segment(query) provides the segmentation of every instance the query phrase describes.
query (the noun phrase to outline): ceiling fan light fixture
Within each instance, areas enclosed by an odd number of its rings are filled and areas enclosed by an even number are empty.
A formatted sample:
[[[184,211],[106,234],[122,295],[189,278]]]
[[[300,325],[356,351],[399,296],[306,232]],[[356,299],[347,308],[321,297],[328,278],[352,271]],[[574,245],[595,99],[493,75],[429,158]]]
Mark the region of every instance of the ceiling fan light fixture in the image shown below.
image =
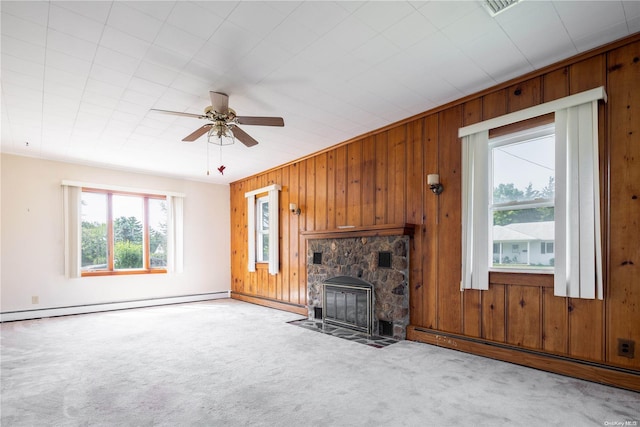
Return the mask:
[[[213,144],[221,146],[231,145],[235,143],[235,137],[230,126],[225,123],[217,123],[212,126],[207,135],[207,142]]]

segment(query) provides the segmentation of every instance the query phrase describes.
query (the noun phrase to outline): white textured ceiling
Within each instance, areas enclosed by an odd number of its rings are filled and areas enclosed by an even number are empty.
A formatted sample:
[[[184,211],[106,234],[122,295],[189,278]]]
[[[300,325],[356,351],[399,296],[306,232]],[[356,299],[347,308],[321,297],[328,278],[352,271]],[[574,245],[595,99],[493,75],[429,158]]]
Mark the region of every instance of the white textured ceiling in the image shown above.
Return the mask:
[[[312,2],[308,1],[213,2],[161,1],[2,1],[1,11],[2,152],[203,180],[215,183],[227,183],[304,156],[343,141],[609,42],[640,31],[640,1],[524,1],[492,19],[479,1]],[[151,107],[200,114],[209,103],[209,90],[229,93],[231,106],[242,116],[282,116],[285,128],[242,126],[261,143],[250,149],[239,143],[221,149],[210,144],[211,175],[207,176],[207,137],[188,144],[180,140],[205,122],[150,112]],[[224,176],[215,171],[221,160],[226,167]]]

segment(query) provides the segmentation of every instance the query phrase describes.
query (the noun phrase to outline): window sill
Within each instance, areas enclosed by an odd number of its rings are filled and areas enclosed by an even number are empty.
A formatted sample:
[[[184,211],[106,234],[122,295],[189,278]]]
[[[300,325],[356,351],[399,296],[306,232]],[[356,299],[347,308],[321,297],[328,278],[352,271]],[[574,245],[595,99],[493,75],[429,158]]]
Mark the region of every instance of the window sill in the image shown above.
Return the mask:
[[[112,271],[99,271],[85,272],[81,272],[81,277],[104,276],[134,275],[147,274],[163,274],[167,273],[167,269],[152,269],[150,270],[134,270]]]
[[[554,278],[553,271],[542,271],[520,270],[513,269],[506,271],[502,270],[498,271],[494,270],[490,270],[489,275],[489,283],[492,284],[508,285],[529,286],[548,288],[553,288],[554,284]]]

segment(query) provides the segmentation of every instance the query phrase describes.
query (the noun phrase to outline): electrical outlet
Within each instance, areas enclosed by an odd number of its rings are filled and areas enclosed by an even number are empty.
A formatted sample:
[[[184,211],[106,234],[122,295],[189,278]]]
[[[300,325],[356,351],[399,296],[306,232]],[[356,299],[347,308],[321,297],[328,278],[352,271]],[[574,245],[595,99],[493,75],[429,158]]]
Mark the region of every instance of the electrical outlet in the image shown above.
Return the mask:
[[[631,340],[623,339],[618,338],[618,356],[626,357],[631,359],[634,358],[635,341]]]
[[[32,304],[39,304],[39,296],[32,296]]]

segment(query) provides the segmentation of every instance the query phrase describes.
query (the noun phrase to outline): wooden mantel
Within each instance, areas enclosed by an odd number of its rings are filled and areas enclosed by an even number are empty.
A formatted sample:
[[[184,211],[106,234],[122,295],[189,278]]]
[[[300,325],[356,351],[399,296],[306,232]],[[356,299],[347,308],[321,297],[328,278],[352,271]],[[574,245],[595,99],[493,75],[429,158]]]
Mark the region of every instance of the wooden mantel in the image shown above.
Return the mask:
[[[323,230],[301,231],[300,234],[309,240],[314,239],[346,238],[353,237],[388,236],[407,235],[411,236],[414,234],[415,224],[389,224],[381,225],[359,226],[344,226],[328,230]]]

